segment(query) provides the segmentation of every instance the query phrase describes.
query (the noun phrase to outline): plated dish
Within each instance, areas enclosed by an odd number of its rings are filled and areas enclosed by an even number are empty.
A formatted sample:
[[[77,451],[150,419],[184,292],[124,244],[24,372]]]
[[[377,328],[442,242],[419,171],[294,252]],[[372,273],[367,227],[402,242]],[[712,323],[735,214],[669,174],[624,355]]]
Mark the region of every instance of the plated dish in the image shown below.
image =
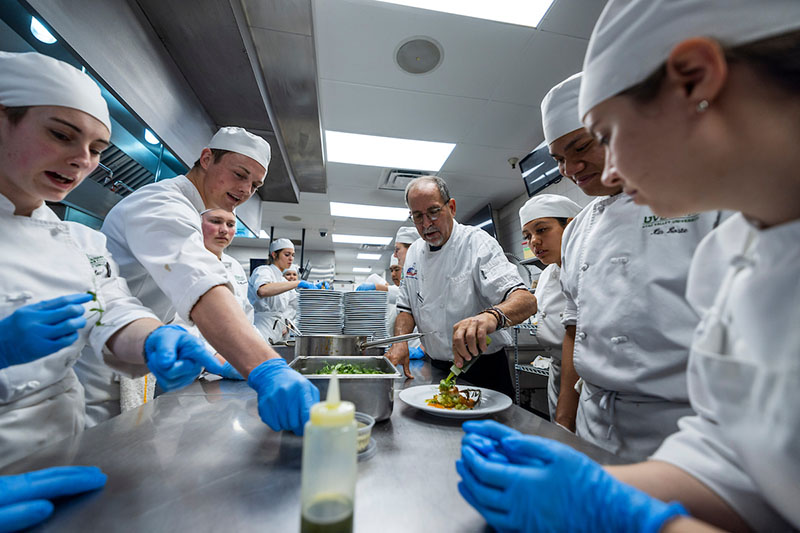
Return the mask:
[[[428,405],[428,400],[439,394],[439,385],[424,385],[405,389],[400,392],[399,397],[406,404],[431,414],[447,418],[457,418],[461,419],[472,418],[478,418],[505,410],[513,404],[511,398],[499,392],[490,389],[475,387],[468,387],[459,385],[459,389],[467,389],[480,391],[480,400],[473,408],[460,410],[454,409],[445,409]]]

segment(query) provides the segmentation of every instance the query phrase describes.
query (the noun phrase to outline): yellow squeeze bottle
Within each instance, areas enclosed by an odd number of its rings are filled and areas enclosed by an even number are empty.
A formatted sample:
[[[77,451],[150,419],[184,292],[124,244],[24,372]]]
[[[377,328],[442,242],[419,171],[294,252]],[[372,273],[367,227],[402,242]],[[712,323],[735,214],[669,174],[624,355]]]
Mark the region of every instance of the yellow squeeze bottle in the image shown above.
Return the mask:
[[[357,425],[354,417],[355,409],[353,402],[340,401],[338,377],[335,371],[331,376],[326,400],[312,406],[309,421],[305,424],[303,444],[301,494],[301,533],[351,533],[353,529],[354,496],[357,471]]]

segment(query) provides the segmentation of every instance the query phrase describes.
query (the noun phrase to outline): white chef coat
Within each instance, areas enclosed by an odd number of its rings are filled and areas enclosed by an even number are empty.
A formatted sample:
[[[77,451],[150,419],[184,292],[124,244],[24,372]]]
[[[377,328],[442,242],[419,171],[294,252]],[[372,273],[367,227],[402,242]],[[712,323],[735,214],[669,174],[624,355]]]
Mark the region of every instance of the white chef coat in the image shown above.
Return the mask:
[[[85,391],[86,427],[92,427],[121,413],[139,407],[154,397],[155,381],[153,374],[131,379],[121,375],[109,367],[89,349],[85,349],[75,366],[75,371]],[[221,259],[230,283],[234,288],[234,295],[252,324],[254,316],[253,309],[247,297],[247,277],[241,265],[232,257],[223,253]],[[215,349],[204,339],[195,325],[188,323],[176,315],[170,323],[182,326],[189,332],[203,340],[210,352],[215,353]]]
[[[118,270],[105,245],[105,237],[98,232],[76,223],[60,221],[50,208],[44,205],[36,209],[30,217],[14,215],[14,205],[4,196],[0,194],[0,224],[3,228],[3,252],[0,258],[0,318],[4,318],[23,306],[65,295],[90,291],[97,293],[98,300],[84,305],[87,310],[98,306],[105,310],[100,318],[97,312],[86,312],[87,326],[79,331],[79,339],[73,344],[47,356],[25,364],[15,365],[0,370],[0,464],[8,464],[47,444],[79,433],[84,427],[83,391],[72,368],[83,347],[88,344],[94,352],[121,371],[137,374],[146,373],[146,366],[128,364],[117,360],[105,347],[107,340],[122,327],[136,319],[156,317],[129,293],[125,280],[117,275]]]
[[[757,531],[786,531],[800,528],[800,417],[797,408],[800,403],[800,238],[800,220],[758,231],[738,213],[701,242],[693,261],[686,295],[692,305],[706,312],[694,336],[688,371],[689,396],[696,415],[680,419],[680,431],[666,440],[652,458],[671,463],[688,472],[718,494]],[[724,265],[728,271],[724,277],[708,267],[716,263]]]
[[[561,284],[566,300],[562,323],[576,326],[573,362],[578,375],[584,380],[576,421],[576,434],[628,460],[639,460],[651,454],[667,436],[676,431],[678,419],[692,412],[689,405],[685,373],[692,333],[700,318],[685,299],[686,280],[692,255],[698,244],[713,228],[720,216],[715,212],[666,219],[655,216],[647,206],[637,206],[627,194],[596,198],[565,229],[562,241],[562,267]]]
[[[255,325],[265,339],[274,344],[284,339],[283,332],[286,328],[285,321],[291,314],[291,290],[276,295],[262,298],[257,295],[257,290],[264,284],[287,281],[278,267],[273,264],[260,266],[253,271],[250,277],[248,289],[248,297],[255,310]]]
[[[453,361],[452,333],[454,325],[459,321],[477,314],[486,308],[503,302],[513,290],[520,289],[525,290],[525,286],[515,266],[509,262],[498,242],[487,233],[479,228],[461,225],[455,219],[451,236],[443,246],[433,252],[423,239],[419,239],[408,248],[404,266],[405,270],[397,302],[397,310],[412,313],[419,331],[428,334],[422,339],[426,352],[434,360]],[[486,353],[494,353],[513,343],[508,331],[500,330],[490,334],[492,341]]]
[[[165,323],[170,322],[176,312],[186,323],[192,323],[188,314],[200,298],[213,287],[223,285],[234,291],[224,267],[217,257],[205,248],[199,213],[206,208],[197,189],[185,176],[178,176],[141,187],[114,206],[107,215],[101,230],[108,238],[108,247],[120,267],[121,275],[128,281],[131,291]]]
[[[537,303],[537,317],[536,337],[540,345],[551,358],[547,390],[550,418],[554,421],[560,387],[561,367],[561,354],[565,328],[561,321],[563,311],[566,305],[566,298],[561,289],[560,280],[561,270],[558,264],[552,263],[541,272],[535,292]]]

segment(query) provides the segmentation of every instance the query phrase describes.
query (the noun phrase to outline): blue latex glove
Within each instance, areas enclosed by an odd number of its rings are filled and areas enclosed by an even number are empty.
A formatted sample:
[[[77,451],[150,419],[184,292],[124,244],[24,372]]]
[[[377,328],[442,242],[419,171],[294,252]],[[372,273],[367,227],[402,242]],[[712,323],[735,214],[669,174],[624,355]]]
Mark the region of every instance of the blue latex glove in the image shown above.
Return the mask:
[[[214,357],[216,365],[206,365],[205,370],[213,374],[219,375],[226,379],[237,380],[244,380],[243,376],[227,361],[223,365]]]
[[[409,358],[413,360],[416,359],[420,359],[424,358],[425,354],[421,347],[412,347],[414,348],[409,348]]]
[[[314,286],[318,289],[322,289],[326,290],[330,289],[330,284],[326,281],[322,281],[320,282],[319,282]]]
[[[456,463],[456,468],[462,479],[458,486],[460,493],[492,526],[500,530],[527,531],[601,531],[657,533],[668,520],[687,513],[679,503],[667,504],[617,480],[591,459],[567,446],[552,440],[532,436],[512,435],[501,438],[497,447],[497,453],[502,453],[511,462],[501,463],[485,457],[474,448],[471,442],[462,445],[462,457]],[[475,433],[493,442],[498,442],[490,435]]]
[[[81,304],[91,301],[94,297],[87,293],[77,293],[20,307],[10,315],[0,321],[0,369],[15,365],[28,363],[56,352],[78,341],[78,330],[86,326],[87,322],[83,316],[85,309]]]
[[[305,280],[300,280],[297,288],[302,289],[315,289],[319,288],[316,285],[309,282]]]
[[[145,342],[145,358],[149,369],[154,374],[162,389],[166,391],[178,389],[190,384],[198,377],[205,367],[221,369],[221,365],[207,349],[202,341],[178,325],[166,325],[158,328],[149,334]]]
[[[367,291],[376,290],[376,285],[373,283],[363,283],[356,288],[356,291]]]
[[[290,430],[299,435],[303,435],[304,425],[309,418],[311,406],[319,401],[319,390],[307,379],[294,370],[289,368],[285,360],[281,358],[275,358],[262,363],[252,371],[248,377],[248,383],[258,394],[258,410],[261,418],[273,431]]]
[[[66,466],[45,469],[17,475],[0,476],[0,532],[15,531],[31,527],[45,520],[53,513],[54,505],[50,500],[101,488],[105,485],[107,477],[98,467],[76,466]]]

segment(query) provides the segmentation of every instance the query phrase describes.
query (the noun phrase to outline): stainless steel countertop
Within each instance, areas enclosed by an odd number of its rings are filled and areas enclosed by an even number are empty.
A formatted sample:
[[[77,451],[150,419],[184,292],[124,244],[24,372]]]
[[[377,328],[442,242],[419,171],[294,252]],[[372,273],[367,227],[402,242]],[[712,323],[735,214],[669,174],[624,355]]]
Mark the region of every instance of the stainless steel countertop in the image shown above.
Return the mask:
[[[300,531],[300,477],[302,438],[287,432],[275,433],[258,419],[255,393],[244,382],[198,382],[180,391],[163,395],[136,410],[125,413],[74,438],[59,442],[3,469],[5,475],[59,465],[98,465],[109,476],[105,489],[58,503],[54,516],[36,531],[238,531]],[[454,462],[459,457],[462,432],[459,421],[433,416],[408,406],[396,398],[392,418],[375,426],[372,434],[377,443],[377,454],[359,464],[355,511],[355,532],[490,531],[483,518],[459,496]],[[523,432],[560,440],[604,463],[620,463],[615,456],[518,407],[514,406],[492,417]],[[396,381],[395,396],[401,388],[439,382],[445,375],[424,361],[411,361],[415,380]]]

